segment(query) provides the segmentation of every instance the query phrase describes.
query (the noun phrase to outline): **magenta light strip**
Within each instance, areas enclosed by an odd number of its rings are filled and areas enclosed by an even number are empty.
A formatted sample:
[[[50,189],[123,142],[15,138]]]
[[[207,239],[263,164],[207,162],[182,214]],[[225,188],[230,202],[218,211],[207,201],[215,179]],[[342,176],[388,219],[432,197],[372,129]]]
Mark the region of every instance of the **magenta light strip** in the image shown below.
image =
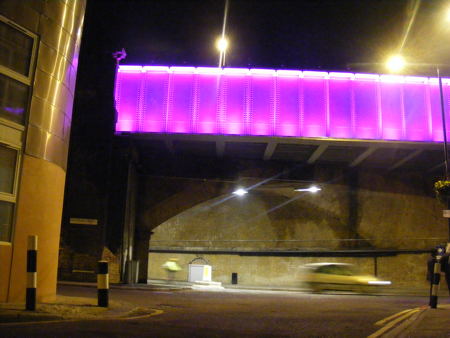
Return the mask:
[[[443,138],[438,81],[434,78],[310,71],[231,68],[209,68],[121,65],[118,70],[115,87],[116,108],[118,112],[116,131],[136,133],[175,133],[198,134],[247,135],[289,137],[299,137],[436,142],[442,142]],[[448,127],[450,132],[450,79],[443,79],[444,98]]]

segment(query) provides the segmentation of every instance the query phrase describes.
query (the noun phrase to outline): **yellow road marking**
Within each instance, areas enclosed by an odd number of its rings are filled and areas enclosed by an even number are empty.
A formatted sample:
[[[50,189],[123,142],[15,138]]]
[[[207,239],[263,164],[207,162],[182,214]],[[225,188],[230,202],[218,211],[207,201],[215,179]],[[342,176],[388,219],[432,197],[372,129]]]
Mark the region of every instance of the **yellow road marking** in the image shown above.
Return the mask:
[[[409,309],[402,311],[390,316],[383,319],[375,323],[376,326],[381,326],[385,324],[387,322],[405,313],[415,310],[416,309]]]
[[[149,314],[142,315],[131,317],[127,317],[119,318],[117,319],[124,320],[128,320],[141,319],[154,316],[160,315],[165,312],[162,310],[153,309],[154,312]]]
[[[396,315],[390,317],[397,317],[397,318],[388,323],[388,324],[366,338],[375,338],[380,336],[387,331],[400,322],[406,319],[416,313],[420,311],[420,308],[415,308],[417,309],[412,309],[404,311],[403,311]],[[397,316],[401,314],[404,313],[403,315],[399,316]]]

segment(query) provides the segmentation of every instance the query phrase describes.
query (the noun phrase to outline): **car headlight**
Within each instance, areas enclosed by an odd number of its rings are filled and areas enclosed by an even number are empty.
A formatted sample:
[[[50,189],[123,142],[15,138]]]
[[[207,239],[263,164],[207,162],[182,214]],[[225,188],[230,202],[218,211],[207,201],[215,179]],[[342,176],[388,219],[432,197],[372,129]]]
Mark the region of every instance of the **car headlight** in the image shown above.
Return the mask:
[[[373,285],[391,285],[391,281],[381,281],[375,280],[372,280],[368,281],[368,284]]]

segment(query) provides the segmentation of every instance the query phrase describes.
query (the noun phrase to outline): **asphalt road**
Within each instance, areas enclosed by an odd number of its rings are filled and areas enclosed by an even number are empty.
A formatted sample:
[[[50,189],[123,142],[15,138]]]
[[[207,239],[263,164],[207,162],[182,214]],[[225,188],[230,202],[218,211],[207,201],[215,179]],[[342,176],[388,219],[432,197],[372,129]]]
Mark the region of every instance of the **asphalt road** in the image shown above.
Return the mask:
[[[231,337],[366,337],[379,329],[374,323],[398,312],[427,304],[427,297],[381,296],[346,294],[310,294],[294,292],[248,291],[235,290],[222,292],[177,291],[173,292],[125,290],[113,289],[111,293],[111,300],[131,302],[137,306],[142,306],[163,310],[162,314],[147,318],[132,320],[111,320],[83,321],[19,326],[0,327],[0,337]],[[96,290],[92,288],[74,287],[65,286],[59,289],[60,294],[69,296],[96,297]]]

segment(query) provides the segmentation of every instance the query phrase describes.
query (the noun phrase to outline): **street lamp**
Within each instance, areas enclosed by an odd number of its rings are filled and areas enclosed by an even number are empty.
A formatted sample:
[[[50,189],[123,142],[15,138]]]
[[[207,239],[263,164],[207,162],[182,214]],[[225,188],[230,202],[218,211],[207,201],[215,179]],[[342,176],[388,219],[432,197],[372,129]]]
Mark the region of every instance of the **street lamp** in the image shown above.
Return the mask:
[[[226,51],[228,47],[229,43],[227,38],[224,36],[220,36],[216,41],[216,48],[218,49],[219,53],[219,66],[220,68],[224,67],[225,63],[225,59]]]
[[[386,65],[389,70],[393,72],[399,72],[405,67],[406,63],[404,58],[400,55],[394,55],[390,57],[387,62]]]
[[[229,44],[225,34],[226,32],[226,28],[227,18],[228,14],[229,0],[225,0],[224,16],[223,21],[222,32],[221,36],[216,42],[216,46],[219,51],[219,62],[218,67],[223,68],[225,65],[225,61],[226,51],[228,47]]]
[[[246,189],[240,188],[234,191],[233,192],[234,195],[239,196],[243,196],[249,192]]]
[[[308,188],[302,188],[296,189],[293,191],[303,192],[307,192],[316,193],[322,189],[316,186],[312,186]]]

